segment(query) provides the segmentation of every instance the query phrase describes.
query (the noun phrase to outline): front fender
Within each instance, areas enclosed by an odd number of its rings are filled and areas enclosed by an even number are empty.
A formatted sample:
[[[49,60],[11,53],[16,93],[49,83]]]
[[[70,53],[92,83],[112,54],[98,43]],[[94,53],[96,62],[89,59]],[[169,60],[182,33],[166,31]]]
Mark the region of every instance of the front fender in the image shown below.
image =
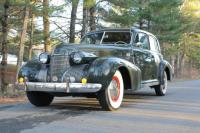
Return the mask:
[[[99,58],[94,61],[90,67],[88,72],[88,80],[92,83],[101,83],[103,87],[102,87],[103,89],[107,88],[111,81],[113,76],[117,70],[118,70],[122,67],[126,68],[129,74],[131,83],[131,88],[128,89],[136,89],[140,88],[141,78],[141,72],[139,68],[132,63],[120,58],[112,57],[107,58],[103,57],[105,58]]]
[[[164,60],[162,62],[161,60],[160,67],[159,78],[162,85],[164,83],[163,78],[162,79],[164,72],[164,70],[167,74],[168,80],[172,81],[174,73],[174,71],[172,67],[168,61]]]
[[[29,61],[28,63],[21,67],[21,68],[18,74],[18,78],[20,77],[24,77],[28,78],[28,80],[33,82],[37,82],[38,80],[36,77],[36,76],[41,69],[42,68],[42,64],[40,62],[36,61]]]

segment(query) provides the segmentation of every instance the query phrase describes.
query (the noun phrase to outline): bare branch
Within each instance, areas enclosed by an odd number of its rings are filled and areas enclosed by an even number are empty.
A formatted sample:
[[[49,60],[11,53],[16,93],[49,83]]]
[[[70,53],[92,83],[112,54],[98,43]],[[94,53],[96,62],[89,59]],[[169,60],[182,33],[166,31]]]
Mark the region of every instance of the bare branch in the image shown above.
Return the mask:
[[[62,32],[63,30],[63,33],[67,35],[69,38],[69,32],[68,34],[65,30],[61,29],[63,28],[59,26],[55,21],[50,21],[57,26]]]

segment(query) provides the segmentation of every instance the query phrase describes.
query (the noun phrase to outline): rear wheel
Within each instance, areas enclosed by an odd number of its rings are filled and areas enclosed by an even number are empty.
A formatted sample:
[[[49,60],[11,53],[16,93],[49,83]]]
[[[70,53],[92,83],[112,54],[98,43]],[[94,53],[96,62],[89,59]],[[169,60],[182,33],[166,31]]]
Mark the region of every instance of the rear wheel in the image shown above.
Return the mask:
[[[167,86],[168,88],[167,84],[168,85],[167,75],[165,71],[163,77],[163,84],[161,84],[157,86],[154,87],[156,95],[159,96],[164,96],[165,95],[167,91]]]
[[[116,71],[116,72],[112,78],[112,79],[108,87],[103,90],[104,91],[99,92],[98,96],[99,102],[103,109],[109,111],[115,110],[119,108],[121,106],[123,98],[124,92],[124,85],[122,76],[120,72],[118,71]]]
[[[29,91],[26,92],[29,102],[30,100],[30,103],[34,105],[39,107],[46,106],[50,105],[53,100],[54,96],[51,95],[51,94],[43,92]]]

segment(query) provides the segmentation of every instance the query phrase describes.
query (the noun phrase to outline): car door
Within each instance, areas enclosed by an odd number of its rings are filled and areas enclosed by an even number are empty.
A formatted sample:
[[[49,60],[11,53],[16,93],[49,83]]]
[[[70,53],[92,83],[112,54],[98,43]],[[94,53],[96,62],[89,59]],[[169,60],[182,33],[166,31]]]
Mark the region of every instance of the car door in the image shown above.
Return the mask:
[[[154,76],[154,77],[158,78],[159,76],[159,67],[160,63],[163,58],[163,56],[162,56],[160,47],[159,42],[155,36],[151,35],[149,35],[150,49],[151,54],[154,56],[154,61],[152,65],[153,65],[152,73]]]
[[[155,61],[154,56],[150,51],[150,47],[149,38],[148,34],[141,32],[140,32],[136,34],[134,41],[134,46],[135,46],[133,50],[134,61],[137,66],[141,69],[142,76],[142,80],[144,81],[151,80],[155,78],[155,69],[153,68],[155,65]]]

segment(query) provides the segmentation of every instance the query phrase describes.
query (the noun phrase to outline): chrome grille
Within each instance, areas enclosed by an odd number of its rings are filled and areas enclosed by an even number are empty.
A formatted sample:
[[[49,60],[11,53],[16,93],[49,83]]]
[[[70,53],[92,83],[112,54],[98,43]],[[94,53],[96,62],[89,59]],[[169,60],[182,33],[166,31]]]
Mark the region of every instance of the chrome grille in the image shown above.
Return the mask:
[[[66,72],[66,69],[70,67],[69,58],[69,56],[67,55],[52,55],[51,60],[51,64],[50,68],[51,72],[51,81],[53,81],[53,77],[55,77],[55,75],[58,79],[58,81],[61,81],[62,76],[64,72],[65,70]]]

